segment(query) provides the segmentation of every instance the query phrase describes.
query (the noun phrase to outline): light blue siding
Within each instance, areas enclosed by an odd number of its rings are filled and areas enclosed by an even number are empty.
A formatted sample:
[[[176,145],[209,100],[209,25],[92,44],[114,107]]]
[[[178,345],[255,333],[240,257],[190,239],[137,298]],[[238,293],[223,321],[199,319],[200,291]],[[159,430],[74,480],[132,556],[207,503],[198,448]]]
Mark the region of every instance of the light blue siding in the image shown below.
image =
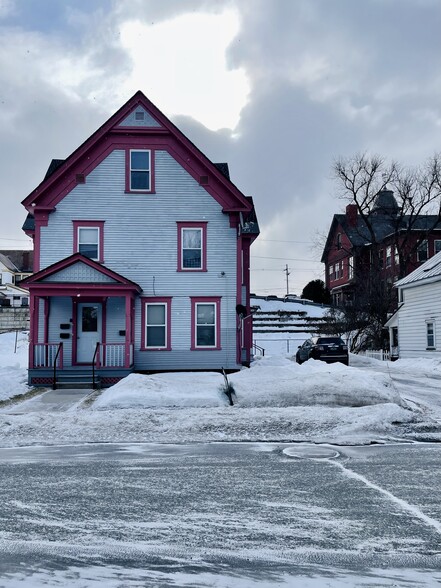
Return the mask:
[[[125,335],[119,335],[119,330],[125,330],[126,326],[125,321],[125,299],[122,297],[108,298],[106,309],[106,339],[107,343],[125,343]]]
[[[72,317],[72,299],[69,297],[53,297],[50,302],[48,338],[49,343],[58,343],[63,342],[63,362],[64,366],[70,366],[72,361]],[[69,330],[60,330],[60,324],[68,322],[71,326]],[[60,339],[60,333],[69,333],[69,339]]]
[[[73,220],[104,220],[104,265],[140,285],[144,296],[172,296],[172,352],[140,352],[141,334],[141,306],[139,298],[136,303],[135,328],[135,369],[191,369],[220,367],[236,368],[236,257],[237,239],[236,230],[230,227],[228,215],[222,213],[221,207],[211,195],[207,193],[167,151],[155,151],[155,194],[125,194],[125,151],[115,150],[87,176],[86,183],[77,185],[56,207],[56,211],[49,215],[48,226],[41,229],[41,269],[71,255],[73,248]],[[222,351],[190,351],[190,296],[221,296],[221,331]],[[207,221],[207,272],[177,272],[177,221]],[[119,303],[109,297],[107,317],[107,341],[111,342],[110,333],[125,328],[125,323],[119,323],[119,314],[112,311]]]

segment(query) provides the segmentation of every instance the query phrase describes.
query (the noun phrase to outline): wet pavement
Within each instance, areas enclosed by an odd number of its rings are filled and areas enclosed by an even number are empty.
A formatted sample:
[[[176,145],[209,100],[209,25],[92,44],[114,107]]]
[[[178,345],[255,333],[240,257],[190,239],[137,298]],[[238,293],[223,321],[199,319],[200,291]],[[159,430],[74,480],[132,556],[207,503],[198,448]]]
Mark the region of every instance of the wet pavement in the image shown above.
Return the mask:
[[[104,577],[110,586],[323,586],[438,586],[441,582],[441,502],[438,497],[441,478],[441,444],[399,444],[352,447],[303,444],[213,443],[177,445],[143,444],[104,444],[0,449],[0,586],[32,586],[32,578],[43,578],[46,586],[66,586],[73,577],[90,579],[84,586],[101,586]],[[308,584],[321,578],[327,578],[327,584]]]

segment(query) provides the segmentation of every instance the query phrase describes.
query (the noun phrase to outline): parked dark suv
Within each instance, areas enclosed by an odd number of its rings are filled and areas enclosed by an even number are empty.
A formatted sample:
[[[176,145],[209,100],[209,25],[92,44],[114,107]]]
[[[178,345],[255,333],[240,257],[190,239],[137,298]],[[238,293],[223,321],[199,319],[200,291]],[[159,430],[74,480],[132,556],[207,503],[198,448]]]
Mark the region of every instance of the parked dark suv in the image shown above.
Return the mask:
[[[296,356],[296,362],[300,364],[310,359],[315,359],[324,361],[328,363],[340,362],[348,366],[349,360],[348,347],[340,337],[321,336],[319,337],[313,337],[305,341],[302,346],[299,346]]]

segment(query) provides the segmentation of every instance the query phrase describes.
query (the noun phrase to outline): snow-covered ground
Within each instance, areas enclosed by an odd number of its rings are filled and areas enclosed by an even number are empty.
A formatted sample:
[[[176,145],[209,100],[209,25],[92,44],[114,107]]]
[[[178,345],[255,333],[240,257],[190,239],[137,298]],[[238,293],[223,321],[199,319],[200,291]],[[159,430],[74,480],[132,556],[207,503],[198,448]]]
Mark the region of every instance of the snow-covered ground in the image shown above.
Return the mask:
[[[235,390],[234,406],[230,406],[223,391],[224,379],[219,373],[176,373],[149,375],[133,374],[116,385],[103,391],[92,404],[85,404],[77,397],[60,412],[60,406],[51,408],[49,393],[4,407],[0,411],[0,446],[81,442],[137,441],[177,442],[226,441],[306,441],[354,444],[411,435],[413,429],[430,431],[431,439],[439,435],[428,410],[423,411],[413,397],[408,401],[402,397],[394,375],[411,369],[409,362],[387,363],[351,356],[353,367],[312,361],[297,366],[291,355],[275,355],[257,359],[250,369],[245,368],[228,377]],[[26,392],[26,333],[19,336],[18,351],[14,353],[14,334],[0,335],[2,390],[2,399]],[[429,377],[441,372],[441,367],[425,360],[413,362],[412,368]]]
[[[13,396],[23,394],[28,390],[27,381],[28,349],[28,332],[11,332],[0,334],[0,401],[7,399]]]

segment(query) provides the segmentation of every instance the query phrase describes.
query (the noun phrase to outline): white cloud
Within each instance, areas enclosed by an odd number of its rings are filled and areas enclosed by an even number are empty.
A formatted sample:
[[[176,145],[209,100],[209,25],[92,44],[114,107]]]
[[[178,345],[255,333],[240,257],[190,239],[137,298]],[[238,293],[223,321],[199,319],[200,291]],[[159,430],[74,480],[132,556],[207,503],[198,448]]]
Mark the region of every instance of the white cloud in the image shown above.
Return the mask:
[[[130,95],[138,89],[142,90],[169,115],[182,114],[191,116],[213,131],[225,127],[233,129],[238,123],[241,109],[246,103],[249,90],[248,82],[243,69],[228,70],[224,52],[239,30],[237,13],[229,9],[220,14],[196,13],[186,14],[154,25],[134,20],[121,24],[121,44],[132,60],[133,68],[124,85],[125,94]]]

